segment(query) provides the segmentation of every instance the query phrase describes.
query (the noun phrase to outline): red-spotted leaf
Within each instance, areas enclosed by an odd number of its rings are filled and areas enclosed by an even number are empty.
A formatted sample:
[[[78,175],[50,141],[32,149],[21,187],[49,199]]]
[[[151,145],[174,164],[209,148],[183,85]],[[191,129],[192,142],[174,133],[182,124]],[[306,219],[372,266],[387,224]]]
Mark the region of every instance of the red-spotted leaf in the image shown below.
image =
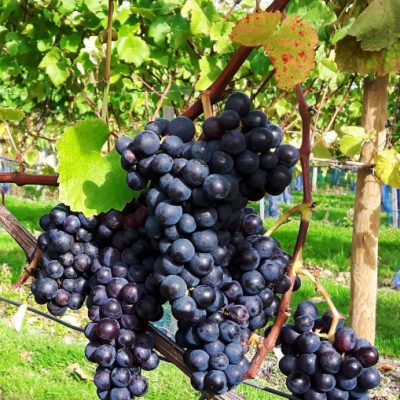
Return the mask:
[[[257,13],[249,14],[245,17],[237,21],[237,22],[230,35],[232,41],[248,47],[256,47],[261,46],[268,42],[271,36],[278,25],[281,18],[281,12],[259,12]]]
[[[279,88],[290,88],[303,81],[308,75],[313,68],[315,60],[315,53],[314,49],[318,42],[317,32],[310,22],[303,20],[296,16],[291,16],[284,20],[278,30],[264,43],[264,47],[270,58],[276,70],[275,75]]]

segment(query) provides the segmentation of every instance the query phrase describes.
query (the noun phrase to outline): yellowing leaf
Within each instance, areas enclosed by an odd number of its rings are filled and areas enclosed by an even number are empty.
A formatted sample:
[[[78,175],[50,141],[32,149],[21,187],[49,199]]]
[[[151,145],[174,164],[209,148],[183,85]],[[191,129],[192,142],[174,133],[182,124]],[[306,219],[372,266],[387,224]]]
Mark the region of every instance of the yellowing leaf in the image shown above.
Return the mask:
[[[230,35],[232,41],[248,47],[254,47],[261,46],[268,42],[269,39],[278,25],[281,18],[281,12],[260,12],[258,13],[249,14],[237,22]]]
[[[69,205],[73,211],[80,211],[89,216],[101,213],[111,209],[122,210],[126,204],[139,194],[130,190],[126,183],[126,174],[120,166],[120,157],[115,149],[107,155],[101,154],[101,149],[109,135],[108,128],[102,120],[84,120],[66,129],[57,145],[59,163],[58,168],[60,189],[60,200]]]
[[[378,177],[383,183],[387,184],[396,188],[400,188],[400,165],[399,156],[394,149],[388,149],[384,150],[375,157],[375,170]]]
[[[318,42],[317,32],[310,22],[305,21],[298,17],[293,16],[284,20],[279,30],[275,32],[264,46],[276,70],[275,75],[279,88],[290,88],[303,81],[308,75],[313,68],[315,60],[315,53],[314,49]]]
[[[336,63],[341,71],[357,73],[361,75],[366,75],[370,73],[376,73],[381,76],[391,72],[396,72],[400,71],[400,42],[396,43],[388,49],[384,49],[379,51],[366,51],[362,50],[360,42],[357,41],[355,37],[347,36],[337,44],[336,55]]]

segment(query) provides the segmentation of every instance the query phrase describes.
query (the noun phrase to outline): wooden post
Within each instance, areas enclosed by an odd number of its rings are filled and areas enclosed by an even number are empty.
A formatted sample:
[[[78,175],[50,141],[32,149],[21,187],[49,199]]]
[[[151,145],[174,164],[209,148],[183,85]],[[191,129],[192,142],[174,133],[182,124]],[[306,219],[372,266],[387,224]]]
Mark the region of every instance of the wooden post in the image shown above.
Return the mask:
[[[315,192],[317,191],[318,175],[318,167],[316,166],[315,165],[312,169],[312,191]]]
[[[265,217],[265,198],[263,197],[259,202],[259,214],[262,221],[264,221]]]
[[[381,206],[381,184],[371,169],[363,168],[358,170],[352,242],[350,312],[350,325],[356,331],[357,335],[368,340],[373,343],[375,339],[378,255],[378,241]],[[368,133],[373,133],[376,138],[364,144],[361,153],[360,162],[372,163],[376,154],[384,148],[386,136],[385,125],[387,119],[388,101],[388,75],[374,79],[366,78],[364,82],[363,107],[362,124]]]
[[[398,202],[397,189],[393,187],[391,189],[391,193],[392,213],[392,225],[397,228],[399,226],[398,223],[399,216],[398,211]]]

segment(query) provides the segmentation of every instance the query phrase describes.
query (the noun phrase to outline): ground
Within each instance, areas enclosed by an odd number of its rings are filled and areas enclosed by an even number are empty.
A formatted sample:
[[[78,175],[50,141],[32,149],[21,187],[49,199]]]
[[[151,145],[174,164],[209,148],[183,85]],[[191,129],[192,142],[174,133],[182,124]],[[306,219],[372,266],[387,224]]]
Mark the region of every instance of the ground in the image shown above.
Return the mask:
[[[16,310],[0,302],[0,400],[57,400],[66,398],[70,400],[97,399],[91,377],[95,368],[83,357],[85,337],[62,326],[32,314],[27,314],[21,332],[16,332],[12,325],[12,318]],[[320,195],[315,197],[319,204],[311,226],[305,254],[306,265],[319,274],[338,307],[344,314],[348,314],[349,288],[349,261],[351,246],[351,218],[352,196]],[[376,345],[384,357],[382,367],[385,371],[381,390],[374,395],[376,399],[394,400],[400,398],[400,339],[398,335],[400,320],[400,293],[390,289],[390,282],[394,272],[400,264],[400,230],[382,226],[379,247],[379,280]],[[10,285],[19,275],[24,264],[24,255],[6,232],[0,230],[0,295],[36,306],[28,295],[28,287],[16,292],[10,291]],[[151,388],[145,399],[197,399],[199,394],[191,389],[188,379],[174,367],[162,362],[158,369],[148,374]],[[52,202],[32,202],[7,196],[7,206],[27,228],[37,235],[39,231],[37,219],[52,206]],[[283,227],[276,235],[285,250],[292,251],[297,231],[297,221],[293,221]],[[273,355],[266,365],[267,380],[260,380],[261,384],[283,388],[283,376],[276,371],[276,360]],[[302,289],[294,295],[293,308],[299,302],[312,297],[317,303],[319,299],[309,282],[303,282]],[[248,400],[271,399],[276,396],[241,385],[240,390]],[[83,310],[77,313],[72,313],[62,318],[76,325],[84,325],[86,317]],[[318,307],[325,309],[324,303],[318,303]],[[272,221],[267,220],[265,225],[271,225]]]

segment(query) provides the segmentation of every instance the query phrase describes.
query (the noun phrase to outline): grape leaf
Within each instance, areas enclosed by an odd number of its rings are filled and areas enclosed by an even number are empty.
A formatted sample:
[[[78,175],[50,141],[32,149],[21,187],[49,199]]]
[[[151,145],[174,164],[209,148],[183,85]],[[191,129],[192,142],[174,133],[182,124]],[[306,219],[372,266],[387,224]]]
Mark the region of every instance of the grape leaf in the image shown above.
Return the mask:
[[[339,133],[341,137],[340,136],[339,147],[341,153],[349,157],[353,156],[360,153],[362,144],[363,144],[367,137],[364,127],[354,126],[342,126]]]
[[[24,118],[24,114],[23,112],[19,110],[14,108],[10,108],[0,107],[0,121],[8,120],[13,121],[19,121]]]
[[[314,157],[321,158],[331,158],[332,156],[331,152],[329,150],[327,145],[322,138],[316,142],[313,146],[312,149],[312,153]]]
[[[278,12],[261,12],[250,14],[238,21],[237,22],[230,35],[232,41],[248,47],[256,47],[261,46],[268,42],[278,25],[281,18],[281,13],[277,11]]]
[[[67,58],[65,58],[60,49],[54,47],[48,51],[39,64],[39,68],[43,68],[46,72],[52,82],[55,86],[61,86],[65,82],[69,75],[68,67],[69,61]]]
[[[187,19],[191,13],[190,24],[190,28],[191,32],[195,35],[201,35],[209,31],[210,27],[210,22],[203,10],[201,6],[194,0],[187,0],[183,6],[181,10],[181,15]]]
[[[122,37],[118,40],[117,49],[119,58],[129,63],[133,63],[138,67],[142,64],[144,60],[148,58],[150,54],[148,46],[146,42],[140,38],[131,34]]]
[[[363,12],[358,17],[349,31],[349,35],[354,36],[361,42],[361,47],[363,50],[374,51],[380,50],[384,48],[390,48],[400,37],[400,20],[398,12],[400,9],[400,0],[373,0]]]
[[[375,158],[375,170],[378,177],[383,183],[387,184],[396,188],[400,188],[400,163],[399,156],[394,149],[387,149],[379,153]]]
[[[348,36],[338,42],[336,50],[336,63],[341,71],[352,72],[362,75],[366,75],[370,73],[376,73],[381,76],[391,72],[400,71],[400,43],[396,43],[388,49],[384,49],[379,51],[366,51],[362,50],[360,42],[357,41],[355,37]]]
[[[273,34],[264,46],[275,68],[275,75],[279,88],[290,88],[303,81],[308,75],[313,68],[315,60],[315,54],[314,49],[318,42],[317,32],[310,22],[302,20],[300,17],[292,16],[285,19],[282,23],[280,29]]]
[[[126,172],[120,167],[120,157],[115,149],[107,155],[101,154],[101,148],[109,136],[108,128],[102,120],[84,120],[66,129],[57,145],[59,163],[58,167],[60,190],[60,200],[70,206],[72,210],[82,212],[88,216],[105,212],[111,209],[122,210],[125,205],[140,193],[130,191],[126,183]]]

